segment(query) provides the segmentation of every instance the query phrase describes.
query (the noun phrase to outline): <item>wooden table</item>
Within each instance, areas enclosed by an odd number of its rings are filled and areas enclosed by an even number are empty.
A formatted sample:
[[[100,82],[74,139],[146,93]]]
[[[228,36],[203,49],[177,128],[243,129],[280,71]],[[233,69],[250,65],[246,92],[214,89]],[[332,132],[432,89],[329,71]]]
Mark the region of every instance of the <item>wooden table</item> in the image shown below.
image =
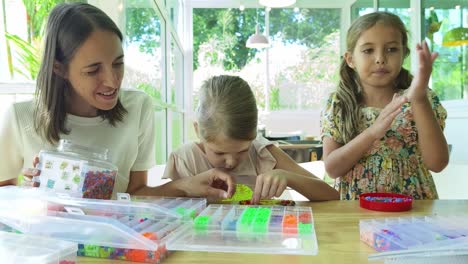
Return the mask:
[[[414,216],[443,214],[458,214],[468,211],[468,200],[427,200],[425,201],[415,201],[411,211],[398,213],[388,213],[372,211],[360,208],[358,201],[301,202],[297,205],[312,207],[319,249],[317,256],[278,255],[250,254],[218,253],[204,252],[173,252],[168,258],[163,261],[163,264],[180,263],[198,263],[203,264],[214,263],[229,264],[227,263],[248,264],[246,263],[288,264],[305,263],[309,264],[332,263],[348,263],[355,264],[368,263],[368,255],[377,252],[359,240],[359,219],[366,219],[403,216]],[[108,263],[132,263],[125,261],[121,261],[93,258],[78,257],[77,263],[97,263],[101,264]],[[369,263],[383,263],[381,262],[373,261]]]

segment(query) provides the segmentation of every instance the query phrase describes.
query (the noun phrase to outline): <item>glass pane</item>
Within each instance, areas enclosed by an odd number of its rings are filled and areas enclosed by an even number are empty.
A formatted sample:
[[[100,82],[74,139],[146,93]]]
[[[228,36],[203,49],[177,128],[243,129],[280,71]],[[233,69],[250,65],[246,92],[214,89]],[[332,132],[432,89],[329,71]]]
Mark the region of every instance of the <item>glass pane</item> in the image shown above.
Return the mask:
[[[329,93],[336,88],[338,80],[337,72],[340,62],[340,9],[323,9],[301,8],[299,9],[272,9],[270,13],[270,40],[271,44],[269,62],[270,84],[269,98],[270,110],[295,109],[293,110],[319,109]]]
[[[171,112],[171,136],[172,140],[171,145],[171,150],[174,150],[181,146],[183,142],[183,115],[180,113],[175,112]]]
[[[243,12],[236,8],[225,9],[195,8],[193,12],[193,63],[194,70],[193,77],[194,81],[193,88],[194,107],[196,107],[198,100],[198,90],[204,80],[214,75],[227,74],[240,76],[250,83],[253,89],[258,103],[264,102],[264,90],[265,70],[262,53],[256,49],[250,49],[245,46],[247,40],[255,31],[255,26],[258,20],[260,31],[264,32],[264,9],[245,9]]]
[[[166,125],[166,111],[164,108],[163,110],[159,110],[155,112],[155,116],[156,122],[155,121],[156,132],[155,137],[156,147],[155,145],[156,151],[156,163],[159,164],[165,164],[167,160],[167,137],[166,130],[167,132]]]
[[[373,0],[357,0],[356,2],[352,4],[351,9],[351,18],[353,22],[357,17],[373,12],[374,12],[374,5]]]
[[[294,109],[319,109],[323,98],[336,86],[337,80],[336,74],[339,64],[339,45],[340,9],[314,9],[310,8],[298,9],[288,8],[284,9],[272,9],[269,15],[271,47],[269,49],[269,80],[270,88],[267,96],[265,87],[266,79],[266,49],[250,49],[245,46],[246,41],[255,31],[255,26],[258,22],[260,33],[264,32],[265,9],[246,9],[242,12],[238,9],[194,9],[194,98],[196,99],[198,89],[203,80],[213,75],[224,74],[238,75],[246,80],[251,85],[260,108],[265,108],[268,99],[271,110]]]
[[[171,38],[171,54],[170,59],[171,57],[169,72],[169,77],[170,95],[168,99],[168,103],[172,105],[174,109],[176,109],[180,111],[184,109],[183,102],[183,91],[184,93],[183,86],[184,81],[183,70],[183,55],[181,50],[179,46]]]
[[[50,0],[45,3],[40,3],[46,1],[2,1],[0,8],[1,23],[0,24],[0,81],[27,82],[35,80],[39,70],[40,62],[40,50],[44,33],[43,29],[45,26],[49,12],[56,3],[64,2],[64,0]]]
[[[159,165],[165,163],[167,154],[166,149],[167,140],[166,129],[166,111],[165,92],[162,79],[163,69],[163,51],[162,47],[164,32],[163,33],[164,23],[151,0],[133,0],[125,2],[125,24],[124,28],[125,40],[124,46],[125,58],[125,76],[123,82],[122,87],[135,88],[144,91],[153,98],[156,111],[156,161]]]
[[[468,71],[467,67],[468,61],[468,46],[465,34],[465,44],[459,41],[456,45],[450,46],[443,46],[444,36],[448,38],[450,30],[461,27],[468,32],[468,0],[427,1],[422,1],[422,6],[424,14],[424,19],[425,29],[422,31],[426,39],[431,45],[433,51],[439,52],[439,58],[436,60],[432,74],[432,87],[437,93],[442,100],[464,99],[468,98]],[[454,40],[461,40],[463,36],[454,34]]]

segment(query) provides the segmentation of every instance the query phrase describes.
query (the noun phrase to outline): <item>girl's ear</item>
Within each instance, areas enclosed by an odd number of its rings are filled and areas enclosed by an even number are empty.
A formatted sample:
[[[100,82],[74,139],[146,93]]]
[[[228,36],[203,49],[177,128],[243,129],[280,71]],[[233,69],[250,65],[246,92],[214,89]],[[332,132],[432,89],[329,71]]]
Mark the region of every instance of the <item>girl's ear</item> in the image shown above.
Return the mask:
[[[344,55],[344,58],[347,64],[350,68],[354,69],[354,66],[352,58],[352,54],[350,52],[346,52]]]
[[[61,63],[57,61],[54,61],[53,68],[54,73],[59,76],[65,79],[66,79],[66,71],[65,66]]]

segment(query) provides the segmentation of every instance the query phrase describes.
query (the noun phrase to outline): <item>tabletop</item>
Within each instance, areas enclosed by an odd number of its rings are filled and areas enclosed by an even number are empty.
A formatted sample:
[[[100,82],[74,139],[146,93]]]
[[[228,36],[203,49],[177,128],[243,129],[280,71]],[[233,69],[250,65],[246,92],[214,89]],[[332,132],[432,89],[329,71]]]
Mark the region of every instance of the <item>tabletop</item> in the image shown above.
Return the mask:
[[[163,262],[164,264],[179,263],[201,263],[205,264],[216,263],[229,264],[266,263],[270,264],[279,263],[283,264],[310,263],[316,264],[327,263],[350,263],[355,264],[368,263],[368,255],[377,252],[359,240],[359,220],[390,217],[400,217],[431,215],[444,215],[457,214],[468,211],[468,200],[415,200],[413,204],[413,209],[406,212],[391,213],[372,211],[360,208],[358,201],[338,201],[316,202],[298,202],[298,206],[311,206],[313,214],[318,244],[318,255],[314,256],[292,255],[260,254],[248,254],[180,251],[171,253]],[[82,264],[96,263],[101,264],[111,263],[128,264],[133,262],[94,258],[78,257],[76,262]],[[371,263],[384,263],[377,261],[372,261]]]

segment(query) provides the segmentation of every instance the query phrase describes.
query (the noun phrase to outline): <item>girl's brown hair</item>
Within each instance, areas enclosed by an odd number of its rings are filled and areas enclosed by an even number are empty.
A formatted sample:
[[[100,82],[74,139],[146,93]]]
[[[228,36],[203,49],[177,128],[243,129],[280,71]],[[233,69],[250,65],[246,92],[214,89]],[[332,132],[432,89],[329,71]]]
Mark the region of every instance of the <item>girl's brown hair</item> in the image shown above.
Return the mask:
[[[198,131],[201,138],[207,141],[214,141],[219,135],[223,135],[229,138],[239,140],[252,140],[256,138],[258,113],[257,107],[254,95],[248,83],[241,78],[236,76],[221,75],[213,77],[205,81],[200,89],[199,104],[197,110]]]
[[[343,119],[343,126],[338,128],[342,136],[345,143],[349,142],[357,135],[359,127],[362,98],[362,91],[358,75],[353,69],[349,67],[343,57],[340,67],[340,81],[336,91],[337,103],[337,110]],[[352,24],[347,33],[346,46],[347,52],[353,53],[357,42],[362,33],[379,23],[384,25],[393,27],[401,33],[401,41],[403,48],[403,54],[406,59],[410,53],[408,46],[408,37],[406,28],[400,18],[396,15],[386,12],[374,12],[357,18]],[[412,77],[408,70],[402,68],[398,76],[395,81],[395,87],[399,89],[407,89],[410,85]]]
[[[72,89],[70,82],[54,72],[54,62],[58,62],[67,68],[75,53],[91,34],[97,30],[103,30],[115,33],[122,42],[123,35],[113,21],[101,10],[91,5],[83,3],[63,3],[55,6],[49,16],[46,29],[44,50],[41,64],[37,79],[36,90],[36,97],[34,113],[35,118],[34,125],[37,132],[51,144],[58,142],[61,133],[66,134],[71,132],[65,127],[66,115],[66,105],[69,94],[69,89]],[[111,125],[115,126],[117,122],[122,121],[124,116],[127,112],[119,100],[114,108],[106,111],[98,110],[98,115],[108,120]]]

